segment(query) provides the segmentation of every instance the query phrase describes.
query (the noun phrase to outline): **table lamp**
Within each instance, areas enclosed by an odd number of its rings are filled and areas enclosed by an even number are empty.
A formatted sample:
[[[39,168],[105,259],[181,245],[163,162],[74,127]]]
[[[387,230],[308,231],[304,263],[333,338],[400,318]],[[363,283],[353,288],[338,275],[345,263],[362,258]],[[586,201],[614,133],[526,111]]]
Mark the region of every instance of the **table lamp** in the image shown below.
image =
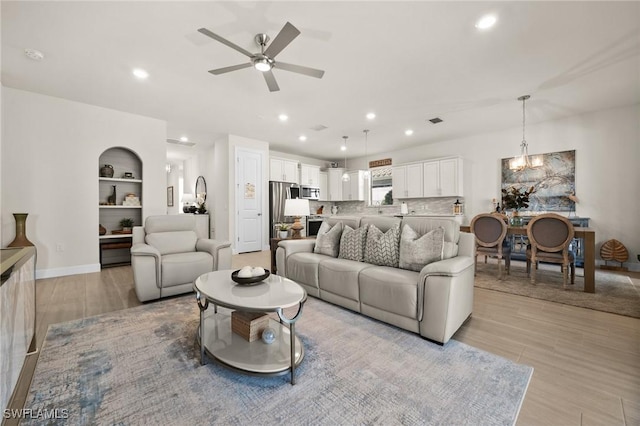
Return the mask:
[[[284,215],[294,217],[294,223],[291,228],[292,230],[292,238],[297,239],[301,238],[300,232],[304,227],[300,222],[301,216],[310,216],[309,200],[305,199],[285,199],[285,206]]]

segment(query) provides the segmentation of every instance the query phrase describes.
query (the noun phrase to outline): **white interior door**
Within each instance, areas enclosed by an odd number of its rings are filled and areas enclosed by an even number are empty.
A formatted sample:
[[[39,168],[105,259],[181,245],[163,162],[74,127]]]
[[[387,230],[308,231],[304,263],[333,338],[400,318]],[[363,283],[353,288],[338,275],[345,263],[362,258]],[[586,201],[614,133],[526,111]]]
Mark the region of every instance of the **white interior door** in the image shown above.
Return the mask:
[[[236,232],[237,237],[236,248],[238,253],[262,250],[263,221],[262,210],[262,152],[238,148],[237,152],[236,171],[236,200],[237,209]]]

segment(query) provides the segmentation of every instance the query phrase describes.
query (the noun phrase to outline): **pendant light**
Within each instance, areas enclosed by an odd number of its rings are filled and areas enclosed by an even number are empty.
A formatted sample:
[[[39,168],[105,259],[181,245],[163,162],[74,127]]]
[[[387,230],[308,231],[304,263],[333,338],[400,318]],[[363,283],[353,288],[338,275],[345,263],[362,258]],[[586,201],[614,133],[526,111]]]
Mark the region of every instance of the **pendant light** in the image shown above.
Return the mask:
[[[346,156],[347,142],[348,136],[343,136],[344,141],[343,148],[344,152],[345,150],[345,157],[344,166],[345,170],[342,176],[342,182],[346,182],[350,181],[350,176],[347,170],[347,154]]]
[[[370,174],[368,158],[368,134],[370,130],[367,129],[363,130],[363,131],[365,135],[365,162],[366,166],[363,175],[364,180],[367,181],[370,179]]]
[[[509,161],[509,168],[512,170],[521,171],[530,168],[536,168],[542,166],[543,162],[541,156],[529,156],[528,151],[528,144],[525,138],[525,103],[530,97],[530,95],[524,95],[516,99],[522,101],[523,109],[523,137],[520,145],[521,151],[521,155],[513,158]]]

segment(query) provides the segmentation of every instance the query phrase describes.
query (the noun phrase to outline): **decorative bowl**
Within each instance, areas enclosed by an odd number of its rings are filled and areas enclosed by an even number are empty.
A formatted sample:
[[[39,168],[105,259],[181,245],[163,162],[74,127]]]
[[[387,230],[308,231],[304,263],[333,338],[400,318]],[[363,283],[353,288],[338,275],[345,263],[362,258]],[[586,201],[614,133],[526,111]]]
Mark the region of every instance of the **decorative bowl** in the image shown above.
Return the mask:
[[[231,279],[235,282],[241,285],[256,285],[260,283],[270,276],[270,272],[267,270],[265,270],[265,274],[259,276],[242,278],[237,276],[239,271],[240,270],[232,271]]]

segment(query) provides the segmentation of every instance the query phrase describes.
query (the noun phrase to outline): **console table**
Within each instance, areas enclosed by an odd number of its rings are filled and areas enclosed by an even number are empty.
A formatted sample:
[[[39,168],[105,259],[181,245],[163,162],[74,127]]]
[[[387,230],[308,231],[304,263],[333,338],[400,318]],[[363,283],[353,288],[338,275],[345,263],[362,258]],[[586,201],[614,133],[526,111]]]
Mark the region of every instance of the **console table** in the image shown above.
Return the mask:
[[[4,249],[0,250],[1,269],[2,275],[0,287],[0,404],[3,411],[10,406],[17,382],[22,372],[26,357],[36,351],[36,304],[35,281],[36,251],[35,247],[31,247]]]
[[[591,293],[595,293],[595,231],[590,228],[586,228],[574,225],[575,237],[583,240],[583,256],[584,278],[584,292]],[[517,227],[509,226],[507,234],[509,236],[527,236],[527,227]],[[460,226],[460,232],[470,232],[470,226]]]

